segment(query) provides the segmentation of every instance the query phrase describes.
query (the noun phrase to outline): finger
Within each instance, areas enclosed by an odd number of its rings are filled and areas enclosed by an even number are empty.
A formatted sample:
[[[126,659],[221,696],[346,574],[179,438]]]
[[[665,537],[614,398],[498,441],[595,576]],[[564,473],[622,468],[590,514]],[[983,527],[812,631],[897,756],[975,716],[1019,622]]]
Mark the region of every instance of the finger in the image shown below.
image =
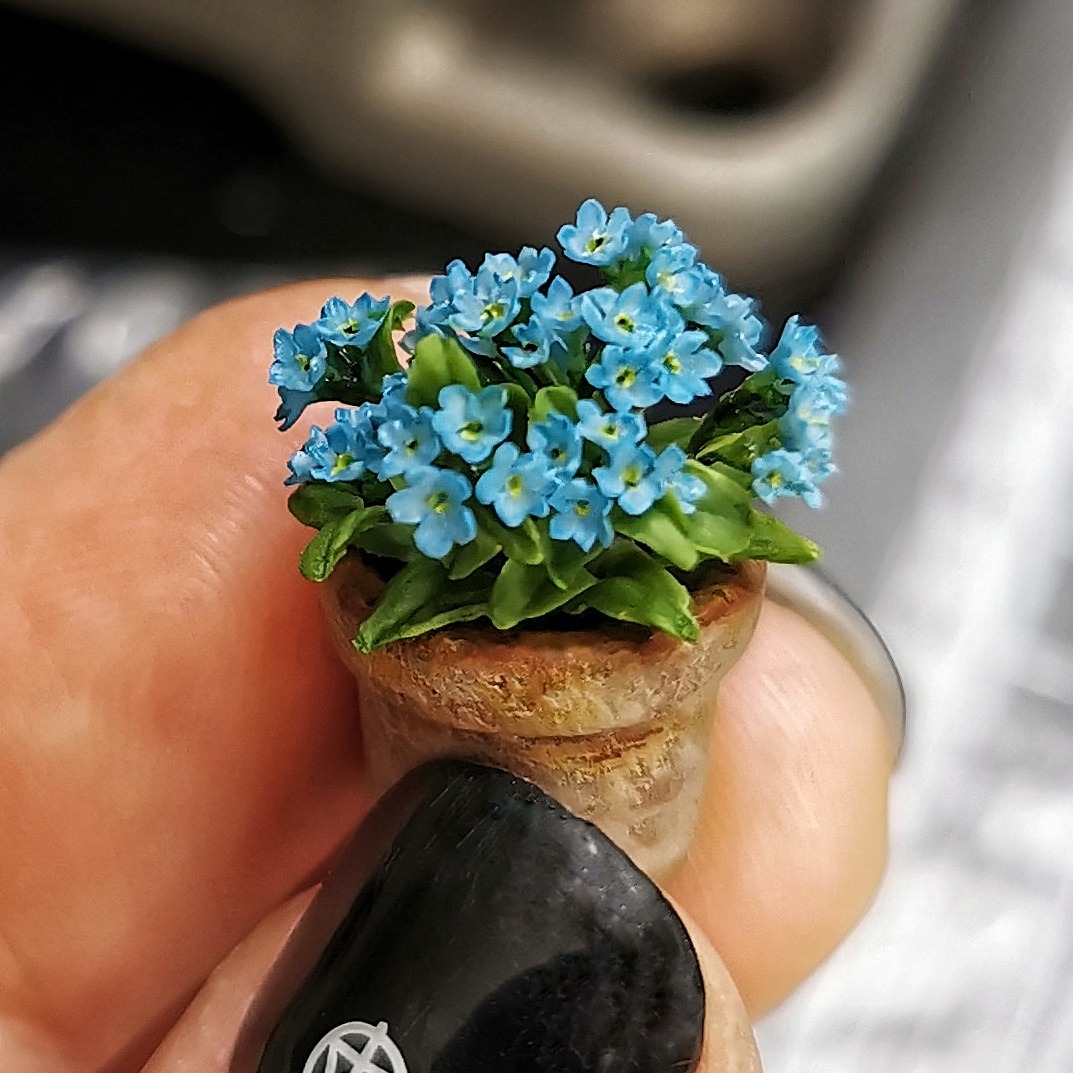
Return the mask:
[[[861,674],[841,650],[803,614],[768,600],[764,604],[752,643],[721,687],[712,745],[712,763],[698,831],[683,869],[670,881],[669,890],[697,922],[724,959],[753,1017],[770,1008],[805,978],[845,936],[866,907],[881,877],[886,855],[887,792],[895,755],[887,719]]]
[[[287,514],[282,477],[300,434],[280,435],[270,419],[277,400],[266,380],[272,332],[279,325],[309,319],[327,296],[393,285],[324,280],[243,299],[200,316],[80,402],[53,426],[0,461],[0,816],[0,860],[4,861],[0,915],[0,1054],[31,1032],[54,1035],[66,1070],[98,1069],[138,1040],[155,1038],[223,954],[272,906],[315,876],[366,805],[352,685],[330,651],[321,624],[317,592],[295,570],[305,531]]]

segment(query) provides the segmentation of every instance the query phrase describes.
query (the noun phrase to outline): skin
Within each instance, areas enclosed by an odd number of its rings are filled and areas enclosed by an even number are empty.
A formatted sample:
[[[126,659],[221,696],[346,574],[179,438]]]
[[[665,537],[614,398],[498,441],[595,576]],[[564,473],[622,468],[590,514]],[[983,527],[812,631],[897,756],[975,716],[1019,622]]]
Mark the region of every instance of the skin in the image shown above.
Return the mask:
[[[265,381],[272,331],[310,318],[330,294],[422,296],[419,281],[329,280],[295,285],[227,304],[201,315],[81,401],[51,427],[0,461],[0,935],[0,1053],[12,1073],[127,1071],[223,1071],[242,1012],[333,853],[369,808],[351,681],[328,648],[315,587],[298,577],[296,559],[308,534],[287,514],[281,475],[307,424],[280,436],[270,420],[276,396]],[[694,848],[667,890],[692,931],[708,980],[709,1030],[704,1071],[759,1069],[747,1022],[791,991],[834,947],[866,907],[882,872],[886,841],[886,798],[893,753],[883,718],[851,664],[800,615],[768,603],[749,651],[723,685],[709,790]]]

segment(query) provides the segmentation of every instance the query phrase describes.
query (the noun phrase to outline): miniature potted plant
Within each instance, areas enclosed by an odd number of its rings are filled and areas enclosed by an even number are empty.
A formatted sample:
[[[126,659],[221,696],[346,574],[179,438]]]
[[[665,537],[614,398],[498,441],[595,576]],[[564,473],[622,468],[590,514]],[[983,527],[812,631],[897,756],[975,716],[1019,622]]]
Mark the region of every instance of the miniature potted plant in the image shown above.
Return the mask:
[[[817,557],[816,547],[757,506],[788,495],[819,505],[818,485],[831,473],[830,418],[845,406],[845,388],[815,329],[792,317],[769,353],[755,301],[730,292],[672,222],[589,201],[557,235],[566,257],[603,275],[597,286],[578,293],[558,274],[552,249],[488,255],[474,273],[458,260],[431,284],[431,297],[400,341],[410,360],[400,364],[395,341],[415,311],[412,304],[364,294],[351,304],[333,297],[314,323],[276,332],[271,378],[281,395],[278,419],[289,428],[311,401],[341,403],[327,428],[315,427],[290,462],[291,511],[316,532],[301,558],[302,573],[325,586],[325,608],[338,648],[359,682],[361,717],[371,770],[382,786],[431,756],[457,755],[499,764],[531,779],[607,832],[651,874],[667,872],[683,855],[697,817],[717,685],[749,639],[761,601],[765,561],[804,562]],[[696,407],[708,403],[704,417],[680,413],[652,423],[647,414],[657,404]],[[740,370],[734,384],[716,395],[710,383],[726,369]]]

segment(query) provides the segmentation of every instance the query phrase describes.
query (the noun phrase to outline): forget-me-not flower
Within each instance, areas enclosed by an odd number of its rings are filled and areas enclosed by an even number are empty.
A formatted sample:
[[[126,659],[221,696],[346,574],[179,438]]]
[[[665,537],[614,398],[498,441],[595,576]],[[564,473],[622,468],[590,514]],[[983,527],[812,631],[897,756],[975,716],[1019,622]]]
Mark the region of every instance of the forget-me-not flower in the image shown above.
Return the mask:
[[[753,490],[765,503],[772,504],[776,498],[788,496],[799,496],[811,507],[819,506],[822,498],[808,470],[803,466],[801,454],[779,448],[754,460],[751,469],[753,477]]]
[[[527,432],[527,443],[531,450],[545,456],[556,475],[561,478],[572,477],[580,464],[582,453],[582,440],[574,423],[564,414],[552,411],[543,421],[530,423]]]
[[[797,387],[790,398],[786,412],[779,420],[779,432],[785,446],[798,451],[804,451],[812,447],[828,447],[830,442],[830,418],[837,410],[836,403],[806,384]]]
[[[800,316],[794,315],[787,320],[778,343],[771,352],[770,364],[781,377],[797,383],[804,383],[818,376],[832,375],[838,371],[838,358],[824,351],[818,328],[801,321]]]
[[[526,324],[514,325],[511,331],[516,344],[502,346],[502,351],[512,365],[518,368],[528,368],[547,362],[550,356],[551,346],[555,339],[543,322],[536,317],[532,317]]]
[[[661,369],[653,362],[650,350],[626,350],[619,346],[606,346],[602,352],[599,361],[589,366],[584,375],[589,383],[602,390],[613,408],[620,411],[651,406],[662,398],[663,390],[660,384]]]
[[[581,325],[582,320],[572,288],[568,282],[561,277],[555,277],[549,285],[546,294],[538,291],[532,295],[531,304],[533,316],[538,320],[561,341],[565,341],[566,337]]]
[[[304,453],[311,461],[307,471],[312,479],[331,482],[359,480],[366,470],[365,454],[352,425],[336,420],[324,430],[315,425],[311,427],[310,434],[300,453]]]
[[[538,252],[535,248],[526,246],[521,250],[517,259],[508,254],[487,254],[484,261],[484,266],[490,267],[501,281],[514,280],[517,286],[519,298],[529,298],[549,279],[555,262],[555,253],[549,248],[545,247]]]
[[[447,322],[457,333],[468,333],[480,340],[489,340],[512,324],[520,309],[520,303],[517,280],[513,278],[501,281],[490,267],[483,265],[469,285],[456,293],[453,298],[454,312],[448,316]],[[468,348],[481,352],[488,352],[493,348],[488,344],[482,344],[462,335],[459,340]]]
[[[687,458],[685,451],[676,444],[670,444],[657,457],[654,464],[654,471],[663,482],[666,488],[674,493],[684,514],[696,513],[696,502],[705,494],[706,486],[699,476],[684,469]]]
[[[756,300],[724,290],[718,277],[711,273],[708,282],[701,284],[700,293],[705,296],[692,310],[690,315],[698,323],[713,330],[718,336],[716,346],[725,362],[753,372],[763,370],[769,362],[759,350],[764,330],[764,323],[757,314]],[[711,282],[711,278],[718,282],[718,287]]]
[[[273,337],[274,359],[270,368],[269,382],[275,386],[298,392],[311,392],[324,377],[327,367],[327,352],[323,339],[312,326],[299,324],[292,333],[282,328],[276,330]]]
[[[696,299],[702,283],[702,277],[695,265],[697,250],[686,242],[660,248],[656,251],[646,271],[646,280],[654,294],[662,295],[679,307],[689,307]]]
[[[609,498],[615,499],[623,511],[634,516],[644,514],[665,492],[665,481],[655,467],[655,453],[645,444],[623,444],[611,452],[609,464],[594,468],[593,476],[601,492]]]
[[[548,496],[558,485],[547,457],[531,453],[521,454],[514,443],[503,443],[496,451],[492,467],[478,479],[475,490],[477,500],[486,505],[492,505],[503,524],[509,527],[517,527],[528,517],[546,517],[550,510]]]
[[[706,333],[690,329],[656,345],[647,352],[651,365],[658,370],[660,388],[664,396],[676,403],[685,404],[699,397],[710,395],[712,390],[706,380],[718,374],[722,368],[722,359],[705,345],[709,341]]]
[[[605,547],[611,546],[614,536],[608,516],[613,503],[591,482],[581,478],[574,478],[560,486],[551,496],[550,504],[555,512],[550,523],[549,532],[553,539],[564,541],[573,540],[587,553],[597,541]]]
[[[645,420],[640,414],[629,412],[606,412],[592,399],[578,401],[577,408],[578,422],[576,428],[581,437],[610,452],[622,444],[636,444],[643,440],[647,432]]]
[[[402,404],[380,426],[377,432],[379,442],[386,452],[378,467],[378,475],[382,480],[404,474],[416,466],[429,466],[439,455],[442,449],[441,441],[433,429],[432,418],[433,412],[429,406],[418,409]]]
[[[654,213],[649,212],[640,215],[632,224],[629,230],[626,254],[627,258],[634,260],[643,254],[652,255],[662,247],[681,242],[683,237],[682,233],[673,220],[660,221]]]
[[[338,297],[331,298],[323,305],[320,318],[313,326],[325,341],[341,347],[347,345],[362,347],[367,345],[383,322],[391,303],[390,297],[375,300],[370,293],[364,293],[351,304]]]
[[[463,385],[451,384],[441,389],[438,396],[439,408],[432,417],[433,427],[446,447],[467,462],[474,463],[482,461],[490,455],[495,447],[509,435],[512,425],[513,415],[506,405],[508,395],[502,385],[491,385],[475,394]]]
[[[624,257],[632,221],[628,210],[623,207],[615,208],[609,215],[600,203],[594,199],[588,199],[579,208],[574,224],[566,224],[558,230],[557,238],[568,258],[578,262],[598,266],[608,266]]]
[[[657,296],[651,294],[644,283],[638,282],[619,292],[609,287],[593,289],[581,296],[580,308],[582,316],[595,336],[607,343],[630,349],[643,349],[651,345],[663,334],[680,332],[684,326],[681,316],[669,303]]]
[[[420,552],[430,558],[439,559],[448,554],[455,546],[469,544],[476,536],[478,527],[474,512],[465,504],[472,494],[471,484],[461,473],[429,466],[411,468],[406,475],[407,487],[387,497],[386,506],[394,522],[415,525],[414,542]]]
[[[273,419],[280,423],[281,431],[285,431],[295,424],[307,406],[316,401],[317,395],[316,391],[296,391],[283,387],[278,387],[280,402]]]

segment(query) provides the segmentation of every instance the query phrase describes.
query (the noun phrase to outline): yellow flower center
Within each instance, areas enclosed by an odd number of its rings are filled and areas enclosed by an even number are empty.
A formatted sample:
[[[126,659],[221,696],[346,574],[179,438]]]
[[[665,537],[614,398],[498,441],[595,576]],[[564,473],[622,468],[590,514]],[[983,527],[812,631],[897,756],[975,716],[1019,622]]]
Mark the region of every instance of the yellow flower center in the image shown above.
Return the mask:
[[[445,492],[437,492],[428,498],[428,505],[433,512],[441,515],[446,513],[450,506],[450,498]]]

